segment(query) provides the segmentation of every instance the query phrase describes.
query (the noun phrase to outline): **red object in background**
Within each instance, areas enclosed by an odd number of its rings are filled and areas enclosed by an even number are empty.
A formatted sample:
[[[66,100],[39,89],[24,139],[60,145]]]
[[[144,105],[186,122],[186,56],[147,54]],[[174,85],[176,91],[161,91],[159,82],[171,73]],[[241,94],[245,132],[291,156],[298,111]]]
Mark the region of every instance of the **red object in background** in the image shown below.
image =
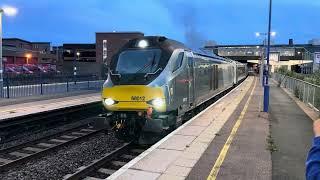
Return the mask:
[[[26,63],[30,64],[37,64],[38,62],[38,58],[36,57],[31,57],[33,58],[30,58],[29,57],[28,62],[25,63],[28,64]],[[27,59],[27,58],[26,57],[26,59]]]
[[[24,64],[23,67],[28,69],[28,70],[33,72],[36,73],[41,73],[39,72],[44,73],[47,71],[42,70],[44,69],[39,66],[40,65],[34,64]]]
[[[28,58],[28,59],[27,61],[27,57],[16,57],[16,59],[15,63],[14,63],[12,59],[11,63],[17,64],[37,64],[38,62],[38,58],[36,57]]]
[[[148,107],[147,111],[147,115],[145,116],[149,119],[152,119],[153,108],[152,107]]]
[[[3,60],[6,59],[5,63],[9,64],[13,64],[14,62],[14,57],[10,56],[11,57],[3,57]]]
[[[7,65],[5,68],[5,73],[18,75],[21,74],[21,73],[17,71],[11,66],[8,67]]]
[[[43,73],[60,73],[60,72],[56,70],[56,65],[46,64],[12,64],[6,63],[6,73],[17,74],[26,74]]]
[[[16,64],[21,65],[25,63],[26,59],[25,57],[16,57],[15,65]]]

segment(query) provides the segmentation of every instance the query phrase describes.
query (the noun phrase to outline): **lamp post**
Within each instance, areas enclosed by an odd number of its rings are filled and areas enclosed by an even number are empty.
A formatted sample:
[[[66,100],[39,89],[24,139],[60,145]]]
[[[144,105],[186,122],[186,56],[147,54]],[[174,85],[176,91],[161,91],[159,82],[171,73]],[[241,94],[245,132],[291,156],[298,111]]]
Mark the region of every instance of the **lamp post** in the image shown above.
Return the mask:
[[[28,53],[28,54],[25,55],[26,59],[26,64],[29,64],[29,59],[32,58],[32,55]]]
[[[263,73],[265,68],[265,60],[264,60],[267,53],[266,51],[267,51],[266,45],[267,47],[267,41],[268,33],[265,33],[257,32],[255,33],[256,37],[259,37],[263,36],[264,38],[263,43],[264,53],[262,53],[261,58],[260,72],[260,81],[263,88],[264,85],[264,77]],[[273,38],[276,34],[276,32],[270,32],[270,34]]]
[[[79,60],[80,56],[80,52],[78,52],[80,51],[76,52],[76,56],[77,56],[75,60],[74,58],[74,69],[73,67],[74,73],[73,71],[74,77],[74,84],[76,84],[76,77],[77,73],[76,60],[80,61]]]
[[[264,69],[265,82],[264,91],[264,112],[269,112],[269,98],[270,93],[269,80],[268,73],[269,75],[269,67],[270,61],[269,63],[270,57],[270,45],[271,27],[272,9],[272,0],[269,0],[269,11],[268,28],[268,35],[267,52],[267,65]]]
[[[13,16],[17,14],[17,9],[13,7],[5,6],[1,8],[0,9],[0,98],[4,96],[3,93],[3,84],[4,86],[3,80],[3,76],[5,69],[3,68],[2,53],[2,16],[3,14],[9,16]]]

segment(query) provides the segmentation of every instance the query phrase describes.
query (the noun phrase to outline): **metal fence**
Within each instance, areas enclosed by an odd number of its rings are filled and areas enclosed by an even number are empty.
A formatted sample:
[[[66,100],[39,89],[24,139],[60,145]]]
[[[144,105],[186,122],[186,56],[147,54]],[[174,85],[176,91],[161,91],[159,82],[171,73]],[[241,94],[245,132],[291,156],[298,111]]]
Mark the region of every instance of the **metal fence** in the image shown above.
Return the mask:
[[[96,76],[90,75],[79,76],[67,75],[57,75],[53,74],[49,75],[37,74],[39,75],[32,75],[10,76],[6,76],[4,80],[4,84],[3,93],[1,97],[6,98],[13,98],[29,96],[42,95],[54,94],[61,93],[78,91],[87,90],[93,90],[97,91],[101,90],[104,80],[103,80]]]
[[[278,82],[281,83],[281,87],[282,86],[290,91],[298,98],[303,102],[310,106],[319,111],[320,109],[320,86],[316,85],[294,78],[280,74],[275,73],[271,76]]]

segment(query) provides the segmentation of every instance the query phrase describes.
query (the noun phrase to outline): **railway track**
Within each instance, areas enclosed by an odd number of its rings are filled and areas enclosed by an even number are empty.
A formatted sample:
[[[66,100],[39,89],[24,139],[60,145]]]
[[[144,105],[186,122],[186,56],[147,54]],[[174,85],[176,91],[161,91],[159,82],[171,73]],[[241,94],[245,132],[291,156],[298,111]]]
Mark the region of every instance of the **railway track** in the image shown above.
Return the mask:
[[[41,138],[34,141],[27,142],[16,146],[4,149],[0,151],[0,172],[7,170],[12,167],[17,165],[40,157],[46,154],[69,144],[75,143],[79,141],[94,135],[100,132],[105,131],[105,129],[96,130],[86,125],[85,125],[67,130],[63,132],[56,133],[56,134]]]
[[[128,143],[126,143],[122,145],[122,146],[107,154],[103,157],[93,162],[87,166],[85,166],[78,168],[78,171],[72,174],[69,174],[64,177],[64,180],[77,180],[81,179],[90,180],[96,180],[103,179],[108,177],[119,169],[133,159],[146,150],[149,146],[140,146],[136,145],[132,142]]]
[[[45,130],[60,126],[68,123],[72,123],[79,120],[89,118],[97,115],[103,113],[101,102],[95,102],[91,103],[82,105],[72,106],[64,108],[52,110],[21,116],[14,117],[0,120],[0,142],[3,143],[18,139],[20,137],[15,135],[25,133],[32,131],[33,132]]]

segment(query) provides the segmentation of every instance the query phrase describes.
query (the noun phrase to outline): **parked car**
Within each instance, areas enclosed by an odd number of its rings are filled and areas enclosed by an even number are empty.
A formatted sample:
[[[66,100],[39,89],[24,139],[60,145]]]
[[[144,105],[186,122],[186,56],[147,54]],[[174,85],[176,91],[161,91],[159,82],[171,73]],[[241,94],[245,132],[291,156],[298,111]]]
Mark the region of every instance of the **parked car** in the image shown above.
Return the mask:
[[[22,74],[14,69],[15,68],[10,67],[5,67],[5,73],[10,74],[11,74],[17,75]]]
[[[28,69],[28,70],[33,72],[34,73],[47,73],[47,72],[44,68],[39,65],[35,64],[25,64],[22,66]]]
[[[12,67],[15,69],[13,70],[20,72],[22,74],[33,74],[33,71],[29,70],[28,68],[23,66],[24,65],[16,65]]]

